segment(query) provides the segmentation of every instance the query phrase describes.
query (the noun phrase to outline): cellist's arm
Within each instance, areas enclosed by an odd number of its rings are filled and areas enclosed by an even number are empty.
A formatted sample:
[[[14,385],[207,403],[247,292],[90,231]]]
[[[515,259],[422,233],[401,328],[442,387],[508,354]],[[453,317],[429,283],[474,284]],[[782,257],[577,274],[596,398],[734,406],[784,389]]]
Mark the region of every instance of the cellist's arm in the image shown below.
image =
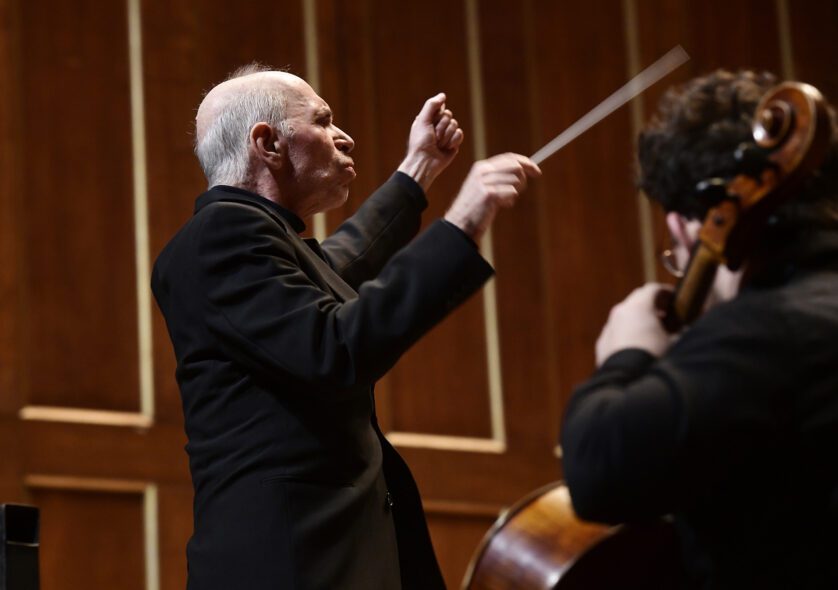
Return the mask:
[[[721,482],[769,461],[766,446],[788,415],[788,401],[782,393],[793,389],[794,372],[785,364],[754,362],[754,359],[794,358],[795,339],[780,306],[770,301],[753,302],[744,294],[709,311],[657,360],[648,350],[626,347],[610,355],[592,377],[575,391],[567,407],[562,429],[563,470],[577,513],[584,519],[607,522],[621,522],[660,515],[688,506],[706,490],[717,489]],[[779,340],[775,334],[789,334]]]

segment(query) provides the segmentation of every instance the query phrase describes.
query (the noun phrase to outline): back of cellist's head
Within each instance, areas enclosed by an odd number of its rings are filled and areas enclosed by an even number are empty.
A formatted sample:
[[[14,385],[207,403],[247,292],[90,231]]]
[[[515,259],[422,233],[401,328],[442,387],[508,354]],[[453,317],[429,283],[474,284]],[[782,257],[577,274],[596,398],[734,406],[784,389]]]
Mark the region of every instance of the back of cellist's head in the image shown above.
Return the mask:
[[[673,211],[689,218],[703,219],[710,205],[695,190],[699,182],[712,177],[731,177],[740,172],[735,152],[739,145],[752,140],[752,126],[755,109],[762,96],[778,83],[776,77],[770,73],[718,70],[665,92],[656,114],[640,135],[638,142],[638,184],[650,198],[659,202],[666,211]],[[832,139],[829,153],[823,165],[807,181],[796,196],[777,212],[778,219],[791,226],[833,225],[838,227],[838,127],[834,110],[829,108]]]

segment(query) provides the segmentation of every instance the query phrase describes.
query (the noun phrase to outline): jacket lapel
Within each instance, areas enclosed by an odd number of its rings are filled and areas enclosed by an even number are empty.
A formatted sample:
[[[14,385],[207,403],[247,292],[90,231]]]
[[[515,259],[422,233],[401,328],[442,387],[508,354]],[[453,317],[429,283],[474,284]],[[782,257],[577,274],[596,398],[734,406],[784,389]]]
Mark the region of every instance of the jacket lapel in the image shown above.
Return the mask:
[[[232,189],[225,190],[214,187],[199,197],[196,203],[196,211],[210,203],[220,201],[238,202],[258,207],[283,227],[288,237],[294,245],[300,257],[305,259],[306,264],[303,269],[313,281],[323,288],[329,291],[339,300],[343,302],[357,298],[357,292],[341,278],[327,262],[319,243],[313,238],[301,238],[290,222],[277,212],[263,197],[249,192]]]
[[[343,302],[357,298],[357,292],[341,278],[327,262],[318,241],[314,238],[301,238],[293,233],[292,238],[300,241],[303,246],[303,252],[310,263],[317,271],[323,282],[335,296],[335,297]]]

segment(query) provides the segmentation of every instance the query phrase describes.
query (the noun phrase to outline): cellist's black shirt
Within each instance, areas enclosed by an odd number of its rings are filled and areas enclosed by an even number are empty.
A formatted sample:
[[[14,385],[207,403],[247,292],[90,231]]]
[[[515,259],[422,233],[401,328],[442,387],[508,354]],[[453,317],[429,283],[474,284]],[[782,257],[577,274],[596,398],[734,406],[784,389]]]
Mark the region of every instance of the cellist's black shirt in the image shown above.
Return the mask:
[[[582,518],[608,522],[622,522],[673,513],[682,541],[690,588],[838,588],[838,288],[838,233],[826,232],[813,239],[789,261],[778,262],[744,288],[734,300],[714,308],[696,322],[660,360],[634,348],[613,354],[574,394],[566,412],[562,433],[564,471],[576,510]]]

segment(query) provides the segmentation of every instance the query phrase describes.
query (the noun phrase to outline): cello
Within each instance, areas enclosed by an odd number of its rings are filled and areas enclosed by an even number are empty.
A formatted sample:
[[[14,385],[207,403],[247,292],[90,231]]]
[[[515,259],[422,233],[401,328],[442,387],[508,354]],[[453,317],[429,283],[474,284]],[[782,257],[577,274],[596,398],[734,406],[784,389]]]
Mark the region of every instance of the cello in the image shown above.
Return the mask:
[[[774,211],[789,199],[823,162],[829,148],[831,128],[825,102],[817,88],[798,82],[786,82],[765,93],[757,106],[752,129],[753,142],[740,146],[736,155],[742,171],[731,179],[708,179],[698,187],[711,203],[684,274],[673,291],[662,291],[658,300],[663,326],[672,334],[691,324],[702,312],[720,264],[736,270],[752,260],[752,252]],[[568,488],[556,481],[527,495],[502,514],[477,547],[463,581],[462,590],[564,590],[619,587],[676,588],[680,578],[677,537],[673,528],[666,518],[650,523],[609,526],[582,521],[575,515]]]

